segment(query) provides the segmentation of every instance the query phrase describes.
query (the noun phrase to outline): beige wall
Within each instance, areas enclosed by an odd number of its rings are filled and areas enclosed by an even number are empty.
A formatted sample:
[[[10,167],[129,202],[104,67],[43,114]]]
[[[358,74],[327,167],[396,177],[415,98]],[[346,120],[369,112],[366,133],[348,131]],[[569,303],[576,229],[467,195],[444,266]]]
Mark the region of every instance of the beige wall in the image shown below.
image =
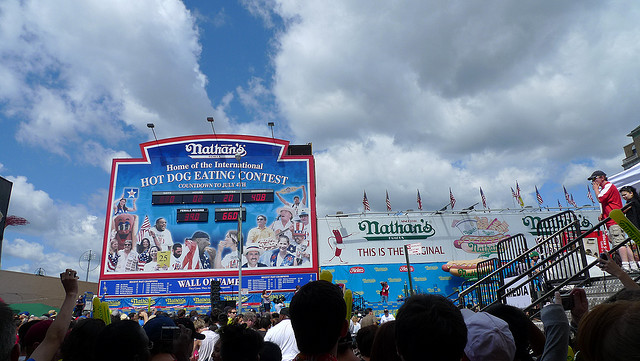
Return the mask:
[[[40,303],[59,308],[64,298],[64,290],[60,281],[59,277],[40,276],[32,274],[8,271],[1,270],[0,273],[0,296],[7,304],[22,303]],[[85,292],[92,292],[97,295],[98,287],[98,283],[79,281],[79,295]]]

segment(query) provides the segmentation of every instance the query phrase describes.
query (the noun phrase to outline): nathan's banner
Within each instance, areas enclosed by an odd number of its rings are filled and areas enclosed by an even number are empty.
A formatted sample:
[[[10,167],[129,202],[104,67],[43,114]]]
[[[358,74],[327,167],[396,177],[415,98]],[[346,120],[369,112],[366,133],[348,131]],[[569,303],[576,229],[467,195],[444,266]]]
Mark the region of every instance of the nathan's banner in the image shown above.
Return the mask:
[[[334,217],[326,217],[319,220],[319,250],[321,266],[330,266],[368,264],[389,264],[405,262],[404,245],[409,245],[412,250],[412,263],[425,263],[442,262],[444,270],[475,270],[476,264],[485,259],[496,256],[497,244],[502,240],[520,233],[525,235],[530,248],[536,244],[536,238],[545,236],[537,233],[537,224],[543,218],[554,215],[550,212],[523,212],[515,210],[498,212],[472,212],[465,214],[437,214],[422,212],[410,212],[400,215],[389,215],[363,214]],[[582,229],[588,229],[597,223],[598,210],[575,210]]]
[[[212,278],[237,277],[239,267],[243,268],[242,289],[260,293],[263,289],[290,290],[317,277],[318,257],[316,240],[314,162],[312,155],[287,155],[288,142],[271,138],[228,135],[209,135],[174,138],[141,144],[142,159],[116,159],[113,163],[103,250],[100,293],[108,297],[186,293],[193,294],[209,294],[207,281]],[[287,282],[280,282],[280,275],[290,276]]]

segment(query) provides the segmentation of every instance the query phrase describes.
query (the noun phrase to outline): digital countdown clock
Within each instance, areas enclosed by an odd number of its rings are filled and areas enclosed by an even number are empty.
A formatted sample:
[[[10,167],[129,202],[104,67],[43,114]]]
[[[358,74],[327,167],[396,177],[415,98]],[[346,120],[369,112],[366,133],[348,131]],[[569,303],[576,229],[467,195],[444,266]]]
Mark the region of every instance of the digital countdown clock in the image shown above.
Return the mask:
[[[237,191],[233,190],[229,191],[213,191],[191,192],[152,192],[152,205],[197,204],[213,204],[238,203],[242,194],[242,203],[251,203],[274,202],[274,190],[249,189],[251,190]]]
[[[240,211],[236,208],[219,208],[215,210],[214,217],[215,222],[230,222],[235,221],[237,223]],[[246,221],[246,210],[243,206],[242,211],[242,221]]]
[[[177,223],[192,222],[208,222],[208,218],[209,210],[207,209],[202,208],[198,209],[177,209],[177,215],[176,219]]]

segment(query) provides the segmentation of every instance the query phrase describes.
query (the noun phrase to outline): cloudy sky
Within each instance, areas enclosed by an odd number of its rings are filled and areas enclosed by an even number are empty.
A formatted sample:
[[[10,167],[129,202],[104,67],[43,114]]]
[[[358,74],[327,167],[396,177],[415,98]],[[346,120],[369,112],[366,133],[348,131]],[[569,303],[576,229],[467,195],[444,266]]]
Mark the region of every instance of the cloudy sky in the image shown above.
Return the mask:
[[[362,193],[365,189],[373,210],[385,211],[384,194],[388,190],[394,210],[415,209],[416,190],[420,189],[425,209],[434,210],[446,205],[451,187],[459,209],[480,201],[479,186],[484,189],[490,208],[515,207],[510,190],[518,180],[526,205],[536,206],[534,186],[539,188],[546,206],[556,206],[565,185],[578,204],[588,204],[585,179],[596,168],[611,175],[621,171],[622,147],[632,140],[626,135],[638,125],[640,89],[640,2],[394,1],[348,0],[332,1],[257,0],[217,1],[137,0],[83,1],[1,0],[0,9],[0,175],[14,183],[9,213],[29,219],[29,225],[6,228],[1,269],[32,273],[41,266],[51,276],[68,267],[79,268],[78,259],[87,250],[101,252],[111,158],[140,157],[139,144],[153,138],[146,124],[153,121],[158,138],[212,132],[206,116],[214,116],[216,133],[271,135],[267,122],[275,122],[275,136],[299,144],[312,143],[316,159],[318,215],[362,211]],[[97,280],[97,269],[89,279]]]

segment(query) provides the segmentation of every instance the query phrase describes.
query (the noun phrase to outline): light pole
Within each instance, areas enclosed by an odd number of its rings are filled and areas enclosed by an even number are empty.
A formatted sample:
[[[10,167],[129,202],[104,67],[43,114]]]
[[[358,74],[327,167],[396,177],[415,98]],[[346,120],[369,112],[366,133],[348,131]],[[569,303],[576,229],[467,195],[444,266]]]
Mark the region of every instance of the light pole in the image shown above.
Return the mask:
[[[239,165],[238,170],[240,188],[239,199],[238,226],[238,244],[237,248],[238,254],[238,295],[237,314],[242,314],[242,265],[243,247],[242,224],[242,185],[241,170],[240,163],[242,155],[238,153],[234,156]]]

